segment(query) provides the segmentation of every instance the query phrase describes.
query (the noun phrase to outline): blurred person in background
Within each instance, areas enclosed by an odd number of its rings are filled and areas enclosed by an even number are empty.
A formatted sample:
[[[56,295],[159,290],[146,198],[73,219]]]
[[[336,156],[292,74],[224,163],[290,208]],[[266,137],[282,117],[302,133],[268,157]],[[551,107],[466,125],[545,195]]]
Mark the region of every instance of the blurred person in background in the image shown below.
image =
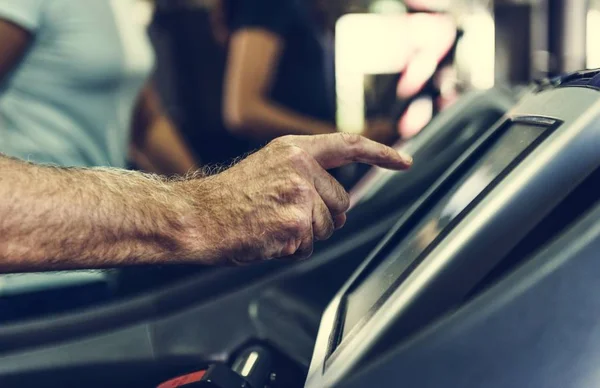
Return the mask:
[[[169,106],[180,108],[175,115],[190,145],[205,164],[226,164],[266,143],[269,139],[285,134],[327,133],[336,131],[336,109],[333,30],[338,17],[348,11],[348,1],[284,0],[211,0],[173,3],[167,0],[159,3],[151,29],[165,41],[159,59],[175,70],[168,78],[165,71],[160,77],[162,90],[168,89],[177,101]],[[398,87],[399,93],[408,93],[408,98],[417,93],[431,73],[427,73],[450,49],[456,32],[456,25],[444,15],[410,15],[411,33],[389,39],[389,49],[405,54],[406,64],[397,71],[408,72]],[[433,112],[423,113],[423,105],[415,102],[398,123],[395,117],[377,120],[387,115],[369,115],[369,124],[364,135],[388,145],[398,138],[409,139],[430,119]]]
[[[165,174],[182,174],[197,167],[196,162],[171,121],[164,113],[157,95],[149,79],[154,63],[154,54],[146,33],[146,26],[134,19],[136,0],[0,0],[0,152],[32,161],[67,166],[102,166],[125,167],[129,155],[134,163],[148,171]]]
[[[240,155],[273,138],[286,134],[309,135],[337,132],[335,116],[336,112],[334,49],[334,30],[336,20],[342,13],[338,2],[322,0],[219,0],[213,13],[212,22],[215,39],[228,47],[228,58],[225,76],[223,117],[235,149],[229,149],[235,154]],[[418,32],[438,26],[439,19],[429,18],[431,22],[409,37],[399,37],[398,44],[403,45],[402,38],[410,48],[407,52],[405,69],[406,73],[398,87],[399,97],[407,98],[417,94],[432,74],[416,70],[424,57],[418,53],[434,54],[434,64],[443,58],[453,44],[455,28],[443,29],[438,43],[426,48],[432,39],[419,39]],[[415,122],[408,117],[398,123],[385,119],[370,120],[364,129],[363,136],[388,145],[393,143],[402,135],[414,135],[415,130],[402,130],[398,124]],[[215,149],[227,149],[229,144],[215,144]]]
[[[336,112],[334,50],[334,30],[336,18],[336,2],[320,0],[221,0],[222,20],[229,34],[229,51],[224,90],[224,119],[227,127],[233,135],[258,143],[286,134],[308,135],[323,134],[336,132],[335,117]],[[377,121],[367,127],[364,135],[373,140],[388,144],[398,137],[391,122]]]
[[[206,142],[213,142],[213,153],[223,153],[226,160],[250,151],[269,140],[286,134],[311,135],[338,132],[336,121],[336,89],[334,29],[337,20],[346,10],[347,2],[324,0],[219,0],[213,14],[212,22],[215,39],[226,46],[228,53],[223,95],[223,128],[228,132],[227,136],[207,137]],[[419,93],[434,74],[437,65],[453,47],[457,27],[448,16],[437,14],[406,15],[405,20],[412,28],[407,36],[389,37],[389,50],[396,50],[404,56],[405,61],[398,71],[402,75],[397,88],[398,99],[409,100]],[[398,140],[412,137],[422,129],[432,117],[432,108],[423,105],[421,99],[410,104],[401,118],[382,115],[368,118],[362,132],[365,137],[387,145],[395,144]],[[367,170],[367,166],[348,166],[331,173],[349,190]]]

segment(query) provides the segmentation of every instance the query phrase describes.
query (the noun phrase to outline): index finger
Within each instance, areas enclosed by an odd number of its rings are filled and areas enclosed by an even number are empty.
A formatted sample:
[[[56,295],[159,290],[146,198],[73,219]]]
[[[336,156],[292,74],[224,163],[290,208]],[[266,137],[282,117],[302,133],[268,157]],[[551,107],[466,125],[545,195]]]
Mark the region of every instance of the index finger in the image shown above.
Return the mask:
[[[312,136],[299,136],[294,139],[294,144],[308,153],[325,169],[330,169],[340,167],[355,162],[368,164],[392,170],[403,170],[409,168],[412,164],[412,157],[400,153],[392,148],[370,140],[357,134],[343,133]]]

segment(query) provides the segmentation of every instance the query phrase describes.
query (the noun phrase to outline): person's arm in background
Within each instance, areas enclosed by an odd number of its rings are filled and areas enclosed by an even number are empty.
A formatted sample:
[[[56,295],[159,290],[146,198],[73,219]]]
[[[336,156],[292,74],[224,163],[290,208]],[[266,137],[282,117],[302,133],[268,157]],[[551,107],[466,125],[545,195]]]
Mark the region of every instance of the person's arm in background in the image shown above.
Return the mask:
[[[159,97],[152,84],[148,83],[140,94],[133,117],[133,137],[131,154],[137,165],[143,169],[148,171],[167,175],[184,174],[199,168],[195,158],[178,130],[174,124],[163,110]]]
[[[284,45],[283,40],[276,34],[265,29],[255,28],[244,28],[233,33],[230,39],[228,59],[225,82],[224,120],[227,126],[232,132],[248,137],[261,140],[265,140],[288,134],[309,135],[332,133],[336,131],[336,127],[330,124],[297,113],[278,105],[268,98],[269,92]]]
[[[270,89],[284,45],[283,41],[277,34],[266,29],[256,28],[243,28],[233,33],[230,39],[225,85],[224,102],[224,121],[229,130],[239,135],[260,140],[266,140],[287,134],[310,135],[332,133],[337,131],[336,126],[295,112],[279,105],[268,97]],[[385,144],[392,144],[399,136],[392,120],[380,120],[369,121],[361,134],[372,140]]]
[[[10,22],[4,20],[0,18],[0,85],[8,73],[14,66],[18,60],[22,56],[29,44],[32,37],[30,33],[22,28]]]
[[[175,180],[124,170],[105,168],[65,168],[32,164],[0,155],[0,272],[18,272],[112,267],[140,264],[199,263],[204,264],[246,264],[267,259],[292,256],[296,258],[307,258],[312,252],[313,241],[328,239],[335,229],[343,226],[349,204],[348,194],[325,170],[353,162],[362,162],[394,169],[404,169],[411,165],[411,159],[401,155],[392,149],[353,135],[337,134],[318,137],[282,137],[224,172],[210,177],[201,176]]]

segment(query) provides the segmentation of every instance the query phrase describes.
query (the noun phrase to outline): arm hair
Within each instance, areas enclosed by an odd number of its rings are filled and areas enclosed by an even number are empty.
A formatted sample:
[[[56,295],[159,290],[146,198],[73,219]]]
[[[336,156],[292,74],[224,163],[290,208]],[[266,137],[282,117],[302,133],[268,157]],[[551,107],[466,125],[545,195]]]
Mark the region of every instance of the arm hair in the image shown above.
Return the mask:
[[[171,260],[183,260],[191,254],[186,251],[187,217],[198,206],[189,202],[181,184],[197,177],[175,180],[168,180],[162,177],[123,170],[94,168],[88,169],[36,165],[0,155],[0,272],[17,272],[112,267],[128,265],[164,263]]]

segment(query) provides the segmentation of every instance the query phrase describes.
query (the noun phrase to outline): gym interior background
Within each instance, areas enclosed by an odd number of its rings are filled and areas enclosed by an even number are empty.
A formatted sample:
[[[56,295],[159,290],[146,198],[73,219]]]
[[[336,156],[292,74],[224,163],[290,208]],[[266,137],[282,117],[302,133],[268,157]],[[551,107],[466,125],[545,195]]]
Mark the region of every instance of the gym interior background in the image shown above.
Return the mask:
[[[0,365],[6,352],[6,369],[0,368],[0,382],[26,381],[25,386],[48,372],[65,386],[72,386],[52,374],[53,362],[32,367],[37,374],[28,375],[26,369],[15,371],[20,380],[11,380],[11,365],[19,365],[19,345],[33,343],[23,351],[23,357],[38,346],[45,353],[44,345],[70,344],[65,333],[79,325],[94,327],[92,313],[118,321],[115,305],[125,315],[129,305],[153,311],[143,319],[160,321],[156,327],[177,328],[194,299],[189,292],[209,294],[196,318],[220,315],[220,306],[242,309],[226,318],[231,321],[248,319],[254,330],[251,334],[232,331],[231,337],[216,335],[213,344],[203,336],[202,348],[187,348],[184,340],[174,342],[167,363],[138,381],[124,371],[124,386],[143,386],[197,369],[190,360],[201,354],[211,354],[211,360],[227,364],[240,376],[248,360],[285,359],[281,364],[269,361],[270,385],[257,378],[262,386],[303,386],[310,365],[309,387],[338,385],[342,375],[322,379],[314,371],[313,346],[321,341],[320,323],[332,318],[322,315],[334,296],[396,224],[408,207],[389,208],[400,199],[416,204],[444,172],[437,163],[451,164],[461,160],[473,139],[440,152],[451,140],[430,135],[447,127],[471,128],[468,136],[480,136],[516,104],[528,88],[579,70],[600,68],[600,0],[419,0],[411,3],[426,3],[428,12],[450,16],[457,28],[457,40],[444,64],[443,77],[436,78],[442,66],[431,68],[431,80],[413,102],[422,100],[415,112],[430,124],[412,140],[407,137],[393,144],[423,152],[422,160],[431,160],[431,171],[411,171],[398,181],[404,194],[376,195],[374,187],[381,189],[392,178],[379,170],[357,165],[335,173],[356,199],[355,219],[374,217],[380,222],[363,229],[349,218],[348,233],[315,250],[316,259],[282,280],[273,280],[288,264],[272,263],[244,269],[227,268],[220,271],[202,267],[130,268],[100,272],[0,276]],[[153,77],[164,107],[200,159],[228,160],[229,150],[207,147],[206,139],[225,131],[223,104],[228,52],[227,40],[219,22],[222,0],[137,0],[133,18],[147,28],[157,59]],[[358,133],[369,118],[400,119],[407,105],[395,92],[402,73],[395,70],[395,51],[405,43],[403,26],[394,23],[404,14],[420,12],[401,0],[330,0],[325,3],[337,20],[335,31],[336,126],[342,130]],[[557,210],[573,212],[559,222],[573,222],[588,211],[597,198],[593,182],[588,177]],[[522,258],[552,240],[548,237],[567,233],[548,217],[547,229],[537,229],[529,245],[516,241],[515,255]],[[52,321],[66,324],[49,330],[58,340],[23,339],[25,334]],[[251,288],[274,281],[281,288],[250,292],[241,303],[237,293],[248,279],[254,279]],[[73,367],[79,377],[94,369],[119,361],[114,358],[99,366],[90,358],[88,368]],[[93,336],[110,335],[115,325],[93,334],[90,344],[112,343]],[[288,340],[287,324],[300,326],[296,333],[302,340]],[[351,254],[344,268],[336,267],[334,258]],[[365,379],[356,378],[344,386],[369,386]],[[352,238],[352,245],[336,251],[331,246]],[[144,354],[130,361],[134,369],[147,361]],[[451,95],[448,105],[436,106],[437,97]],[[460,111],[472,109],[471,117],[452,118]],[[404,224],[416,228],[417,222],[402,218]],[[414,239],[428,240],[429,229]],[[164,333],[166,344],[178,333]],[[393,379],[379,386],[398,386]],[[68,371],[71,366],[56,361],[58,366]],[[382,375],[389,372],[383,367],[375,372]],[[460,130],[447,132],[458,138]],[[341,342],[347,333],[336,333]],[[257,339],[269,338],[266,346]],[[488,285],[482,281],[473,290]],[[275,378],[274,368],[283,377]],[[578,228],[591,222],[588,218]]]

